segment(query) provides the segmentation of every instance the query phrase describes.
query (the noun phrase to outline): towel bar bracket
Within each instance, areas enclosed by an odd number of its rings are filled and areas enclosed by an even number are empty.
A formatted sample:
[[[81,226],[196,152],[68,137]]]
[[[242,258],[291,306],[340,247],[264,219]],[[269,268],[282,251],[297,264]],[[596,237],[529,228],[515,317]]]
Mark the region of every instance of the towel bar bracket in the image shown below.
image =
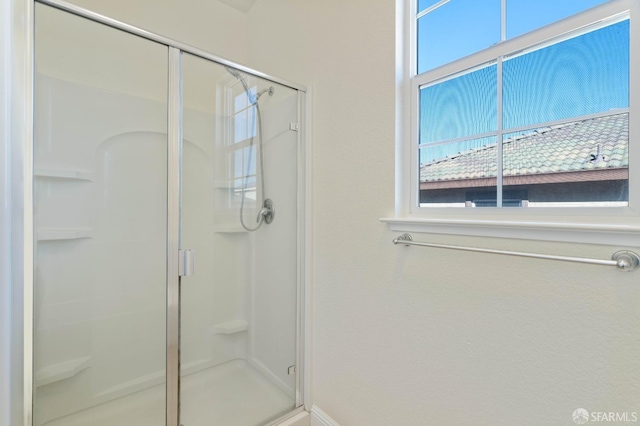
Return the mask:
[[[404,242],[409,241],[413,241],[413,239],[411,235],[407,233],[405,233],[393,240],[394,245],[395,244],[401,244]],[[411,244],[404,244],[405,246],[409,246]]]
[[[624,250],[616,252],[612,256],[612,260],[616,261],[618,269],[622,271],[628,272],[632,271],[638,267],[640,263],[640,256],[634,252]]]

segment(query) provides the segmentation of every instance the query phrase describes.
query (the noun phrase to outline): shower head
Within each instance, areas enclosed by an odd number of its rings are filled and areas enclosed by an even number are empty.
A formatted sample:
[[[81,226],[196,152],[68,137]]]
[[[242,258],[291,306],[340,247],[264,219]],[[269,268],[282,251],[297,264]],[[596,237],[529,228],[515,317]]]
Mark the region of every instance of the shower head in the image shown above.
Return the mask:
[[[252,95],[247,82],[244,76],[236,69],[232,68],[228,66],[225,66],[225,69],[233,76],[240,81],[248,97],[251,104],[256,104],[259,99],[264,93],[268,93],[272,97],[274,93],[274,89],[272,85],[268,88],[260,91],[254,95]]]
[[[266,88],[258,92],[255,97],[255,101],[257,101],[264,93],[268,93],[270,95],[268,96],[273,96],[274,92],[275,91],[273,86],[268,87],[270,88]]]
[[[244,77],[239,71],[233,68],[226,66],[225,65],[225,69],[233,76],[240,81],[246,94],[249,99],[249,102],[252,104],[256,103],[258,98],[256,95],[255,100],[251,93],[251,92],[245,78]]]

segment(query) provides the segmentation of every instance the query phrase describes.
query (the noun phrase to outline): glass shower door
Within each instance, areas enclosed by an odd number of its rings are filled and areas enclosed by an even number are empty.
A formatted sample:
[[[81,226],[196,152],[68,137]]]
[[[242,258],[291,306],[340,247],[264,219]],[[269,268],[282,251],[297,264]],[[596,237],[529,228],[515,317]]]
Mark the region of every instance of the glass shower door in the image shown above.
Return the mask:
[[[181,360],[180,423],[186,426],[248,426],[264,424],[296,407],[297,261],[297,209],[298,135],[296,131],[298,95],[296,90],[187,54],[183,54],[183,116],[181,234],[180,248],[195,251],[195,274],[181,278],[180,356]],[[266,198],[273,200],[274,216],[262,209],[264,223],[260,224],[257,219]]]
[[[61,426],[87,425],[96,426],[128,425],[156,426],[165,425],[167,215],[167,47],[44,5],[36,4],[34,187],[35,224],[34,345],[34,425]]]

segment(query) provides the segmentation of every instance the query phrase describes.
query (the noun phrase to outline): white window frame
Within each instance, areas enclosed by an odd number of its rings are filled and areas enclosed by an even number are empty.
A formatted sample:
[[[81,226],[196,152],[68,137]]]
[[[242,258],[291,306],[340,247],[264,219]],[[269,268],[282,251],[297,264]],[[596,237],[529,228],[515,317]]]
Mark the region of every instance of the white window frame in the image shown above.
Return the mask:
[[[398,0],[397,65],[397,113],[399,117],[396,135],[396,208],[394,217],[381,219],[394,231],[466,235],[619,245],[640,246],[640,78],[629,78],[629,205],[624,207],[481,208],[476,209],[419,207],[419,169],[418,165],[419,91],[422,86],[491,61],[500,56],[508,56],[606,20],[625,15],[630,18],[630,76],[640,76],[640,0],[613,0],[533,31],[499,43],[479,52],[417,75],[417,37],[417,0]],[[502,36],[504,40],[505,28],[503,12]],[[502,0],[503,11],[506,0]]]

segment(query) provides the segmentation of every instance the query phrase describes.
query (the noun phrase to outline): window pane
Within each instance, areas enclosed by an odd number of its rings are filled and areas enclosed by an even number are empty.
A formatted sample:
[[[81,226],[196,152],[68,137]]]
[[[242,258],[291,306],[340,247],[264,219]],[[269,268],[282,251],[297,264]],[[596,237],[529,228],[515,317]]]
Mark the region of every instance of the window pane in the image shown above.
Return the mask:
[[[240,178],[245,175],[245,171],[243,165],[243,159],[242,150],[235,150],[234,152],[233,150],[234,165],[233,170],[233,174],[235,178]]]
[[[242,172],[243,176],[250,175],[255,175],[256,173],[257,151],[256,153],[257,148],[255,146],[243,148],[244,162],[244,168]]]
[[[503,181],[505,190],[519,190],[528,194],[527,198],[529,207],[588,206],[611,206],[628,205],[628,114],[624,113],[504,135],[503,146]]]
[[[496,144],[496,137],[489,137],[459,142],[439,144],[420,149],[420,206],[425,207],[468,207],[495,206],[496,196],[497,155]]]
[[[251,107],[251,108],[247,110],[248,119],[247,128],[247,137],[255,137],[256,135],[257,121],[257,112],[255,107]]]
[[[238,112],[244,109],[248,106],[248,99],[245,91],[236,96],[235,99],[235,112]]]
[[[233,198],[230,202],[236,203],[240,203],[242,198],[242,193],[245,193],[246,201],[246,207],[251,208],[255,208],[256,192],[256,181],[255,177],[236,179],[234,183],[234,187]]]
[[[465,137],[496,131],[497,127],[497,67],[493,65],[445,81],[431,86],[425,87],[420,90],[420,135],[419,140],[421,144]]]
[[[453,0],[429,13],[418,20],[417,37],[418,35],[418,73],[424,72],[486,48],[500,41],[500,0]]]
[[[606,2],[608,0],[537,0],[533,1],[529,0],[507,0],[507,13],[506,20],[507,30],[507,38],[512,38],[522,34],[555,22],[592,7]]]
[[[534,124],[629,107],[629,22],[628,20],[504,61],[504,128],[522,127]]]
[[[235,115],[234,120],[234,142],[239,142],[244,140],[248,137],[247,133],[248,119],[247,114],[248,116],[248,110],[245,110]]]

